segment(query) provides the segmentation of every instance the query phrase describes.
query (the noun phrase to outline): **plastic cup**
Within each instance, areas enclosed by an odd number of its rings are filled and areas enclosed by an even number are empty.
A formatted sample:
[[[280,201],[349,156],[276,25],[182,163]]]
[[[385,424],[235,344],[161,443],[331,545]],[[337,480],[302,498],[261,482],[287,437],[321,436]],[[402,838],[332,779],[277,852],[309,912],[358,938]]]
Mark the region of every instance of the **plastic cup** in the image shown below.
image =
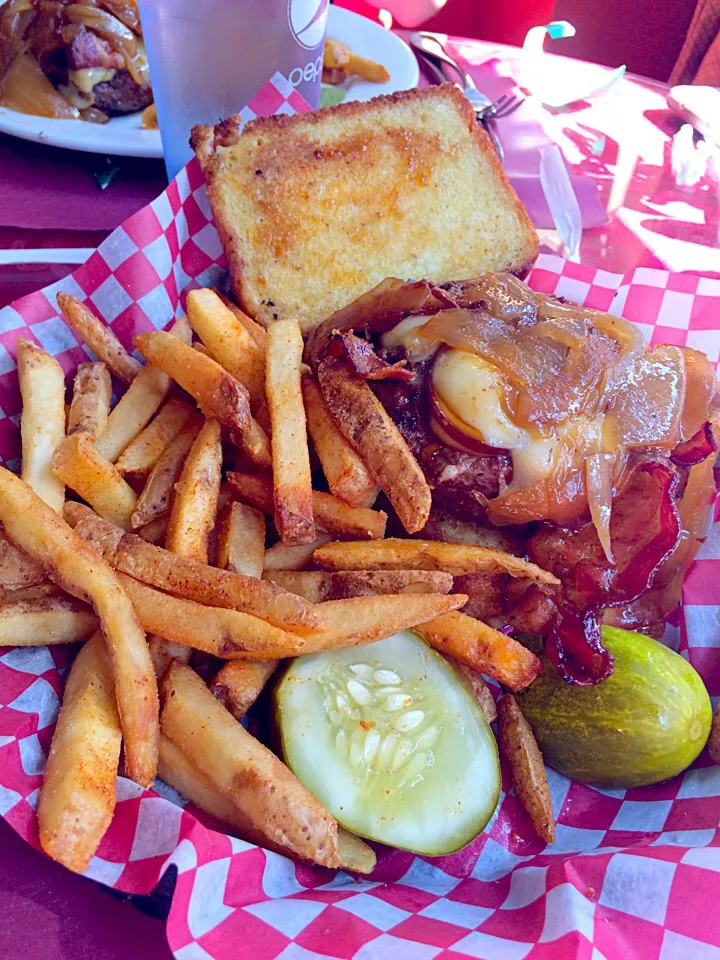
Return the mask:
[[[280,72],[314,109],[318,107],[322,69],[322,51],[329,0],[138,0],[168,177],[172,179],[192,156],[188,141],[192,127],[199,123],[215,123],[243,109],[276,73]]]

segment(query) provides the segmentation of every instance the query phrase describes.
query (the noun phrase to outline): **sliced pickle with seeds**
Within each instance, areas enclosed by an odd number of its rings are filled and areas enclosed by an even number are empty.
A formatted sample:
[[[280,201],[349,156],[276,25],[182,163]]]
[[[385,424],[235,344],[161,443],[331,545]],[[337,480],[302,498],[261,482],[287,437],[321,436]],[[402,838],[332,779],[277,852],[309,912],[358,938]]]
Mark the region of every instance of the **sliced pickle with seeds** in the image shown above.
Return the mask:
[[[448,663],[412,631],[404,631],[365,647],[302,656],[292,661],[275,690],[275,711],[285,760],[296,775],[345,828],[361,836],[429,856],[449,854],[462,848],[480,833],[494,812],[501,787],[496,743],[484,715]]]

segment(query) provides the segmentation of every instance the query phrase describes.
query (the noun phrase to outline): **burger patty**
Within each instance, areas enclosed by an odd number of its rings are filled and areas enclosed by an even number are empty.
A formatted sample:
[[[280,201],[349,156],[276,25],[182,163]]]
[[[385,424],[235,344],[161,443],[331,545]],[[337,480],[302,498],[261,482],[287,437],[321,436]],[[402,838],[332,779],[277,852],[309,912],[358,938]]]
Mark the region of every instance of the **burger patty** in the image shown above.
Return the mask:
[[[138,111],[148,106],[153,99],[151,86],[144,87],[138,86],[127,71],[123,70],[118,72],[111,80],[102,82],[96,85],[93,90],[94,96],[94,106],[103,111],[110,114],[123,114]]]
[[[414,379],[405,381],[389,379],[368,382],[376,395],[394,421],[417,460],[433,493],[433,502],[443,505],[457,515],[480,519],[485,517],[484,501],[498,496],[502,478],[506,484],[510,481],[512,469],[508,456],[477,456],[450,447],[440,442],[429,425],[426,384],[430,368],[428,364],[418,364],[414,369]]]

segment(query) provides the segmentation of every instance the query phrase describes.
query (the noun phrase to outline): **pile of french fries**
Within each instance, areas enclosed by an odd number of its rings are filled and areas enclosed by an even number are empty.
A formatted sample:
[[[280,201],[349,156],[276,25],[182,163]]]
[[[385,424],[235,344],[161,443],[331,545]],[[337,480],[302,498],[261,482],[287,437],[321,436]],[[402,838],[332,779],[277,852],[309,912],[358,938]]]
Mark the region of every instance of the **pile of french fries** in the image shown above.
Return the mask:
[[[552,841],[554,828],[542,757],[513,697],[503,697],[498,710],[483,674],[516,691],[528,685],[539,671],[539,660],[516,640],[459,611],[468,596],[453,591],[453,576],[499,571],[544,583],[555,582],[551,575],[525,560],[491,549],[412,539],[384,539],[387,516],[372,506],[381,487],[408,530],[420,529],[430,498],[422,474],[366,384],[338,379],[327,366],[316,381],[302,362],[302,334],[296,321],[278,321],[267,332],[212,290],[195,290],[187,296],[187,317],[176,320],[167,332],[142,333],[133,341],[145,364],[130,356],[106,325],[73,296],[58,294],[61,313],[99,359],[78,366],[67,409],[64,373],[55,359],[30,340],[18,340],[22,457],[20,477],[0,467],[0,646],[82,643],[68,678],[39,799],[40,842],[48,854],[74,871],[84,871],[112,820],[122,747],[126,774],[145,787],[158,775],[240,837],[301,860],[368,874],[376,864],[372,848],[343,830],[280,760],[240,724],[283,658],[372,642],[412,626],[446,656],[490,720],[500,719],[500,745],[512,768],[517,792],[542,837]],[[327,490],[313,490],[313,464],[322,471]],[[127,388],[112,408],[112,377]],[[369,409],[379,434],[357,422]],[[340,418],[334,394],[349,399]]]

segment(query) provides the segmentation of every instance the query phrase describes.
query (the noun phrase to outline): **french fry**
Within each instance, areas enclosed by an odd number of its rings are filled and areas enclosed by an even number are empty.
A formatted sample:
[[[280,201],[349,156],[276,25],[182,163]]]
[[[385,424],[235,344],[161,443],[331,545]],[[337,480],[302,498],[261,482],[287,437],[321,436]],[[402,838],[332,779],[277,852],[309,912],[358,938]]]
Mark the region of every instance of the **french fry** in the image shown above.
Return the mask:
[[[100,619],[112,665],[118,708],[123,730],[128,775],[142,786],[149,786],[154,778],[157,764],[158,714],[157,686],[145,638],[130,600],[122,589],[117,576],[95,551],[84,541],[20,479],[4,468],[0,468],[0,519],[9,537],[22,549],[45,567],[58,585],[81,601],[90,602]]]
[[[167,640],[160,636],[149,634],[147,638],[150,655],[156,676],[159,680],[173,659],[178,658],[187,662],[191,652],[189,648]]]
[[[481,708],[488,722],[492,723],[497,717],[497,711],[495,701],[491,692],[480,672],[475,670],[451,656],[446,654],[445,658],[453,668],[458,676]]]
[[[541,671],[541,662],[533,653],[516,640],[478,620],[456,611],[425,623],[418,628],[429,644],[443,654],[452,656],[462,663],[502,683],[513,690],[520,690],[528,686]]]
[[[72,598],[52,597],[20,600],[0,605],[0,646],[39,646],[68,643],[84,640],[97,629],[98,621],[92,609]]]
[[[68,415],[67,434],[69,435],[79,432],[89,434],[94,440],[104,431],[108,418],[112,395],[112,388],[110,376],[107,366],[102,362],[88,362],[79,364],[74,380],[72,399]]]
[[[118,577],[133,605],[138,619],[146,631],[185,647],[193,648],[221,659],[231,659],[247,657],[255,659],[278,659],[297,656],[305,651],[306,638],[286,631],[249,614],[232,609],[207,606],[162,592],[122,573],[118,573]]]
[[[213,694],[236,719],[241,720],[261,693],[263,688],[278,666],[279,660],[235,660],[226,662],[209,685]]]
[[[166,449],[155,464],[137,501],[136,507],[131,516],[131,525],[133,529],[146,526],[169,512],[176,483],[179,479],[188,454],[201,428],[201,419],[193,417]]]
[[[268,571],[263,574],[263,579],[271,581],[313,603],[363,596],[397,594],[432,593],[448,594],[453,586],[453,576],[440,572],[403,570],[399,571],[356,571],[331,573],[320,571]]]
[[[716,707],[713,716],[708,743],[708,753],[715,764],[720,763],[720,703]]]
[[[356,542],[327,543],[314,552],[313,559],[321,567],[333,570],[414,569],[441,570],[456,576],[478,573],[506,573],[514,577],[527,578],[539,583],[555,585],[560,582],[556,577],[534,564],[519,557],[490,548],[417,539],[389,538],[381,541],[369,543],[360,541]]]
[[[265,351],[257,343],[246,327],[212,289],[198,289],[190,292],[187,297],[187,310],[190,323],[208,351],[209,355],[247,388],[253,411],[264,401],[265,380]]]
[[[365,464],[379,486],[385,492],[408,533],[416,533],[424,527],[429,515],[431,504],[431,492],[423,473],[399,430],[365,382],[350,375],[342,361],[327,357],[317,368],[321,391],[331,417]]]
[[[175,492],[166,538],[166,549],[181,556],[194,559],[206,564],[208,560],[209,539],[215,524],[221,476],[222,460],[221,432],[219,421],[207,420],[194,441],[183,467]]]
[[[250,821],[186,756],[170,738],[162,734],[160,740],[158,776],[194,805],[219,820],[229,825],[240,838],[246,841],[287,856],[290,852],[288,848],[275,843],[253,826]],[[376,866],[376,857],[372,848],[355,836],[338,827],[337,837],[338,843],[339,865],[341,869],[363,874],[370,874]]]
[[[207,605],[239,610],[271,621],[277,625],[298,632],[325,629],[329,624],[321,610],[272,583],[213,567],[190,558],[182,557],[128,533],[95,515],[81,504],[69,502],[66,506],[66,519],[83,539],[89,541],[111,566],[124,573],[157,588]],[[162,630],[151,630],[162,635]]]
[[[509,765],[517,798],[527,812],[538,835],[548,843],[555,843],[555,823],[546,772],[541,752],[530,726],[524,717],[514,697],[508,694],[500,698],[497,704],[499,743],[501,755]]]
[[[466,595],[418,594],[402,595],[368,596],[325,602],[320,609],[332,624],[328,630],[311,634],[304,638],[306,642],[304,653],[316,652],[370,643],[402,630],[417,627],[422,631],[419,625],[456,609],[467,601]]]
[[[45,578],[45,571],[43,567],[9,540],[2,529],[0,529],[0,587],[9,590],[15,590],[40,584]]]
[[[167,448],[183,429],[194,414],[192,407],[180,398],[171,397],[160,409],[155,417],[125,449],[115,464],[119,473],[145,476],[149,474]]]
[[[257,344],[264,352],[266,344],[266,333],[264,328],[250,317],[239,307],[219,291],[218,295],[226,307],[232,312],[235,317],[245,328],[251,335]]]
[[[129,530],[131,525],[131,517],[137,505],[137,495],[109,461],[100,454],[91,437],[87,434],[76,433],[64,440],[53,458],[53,468],[56,475],[68,486],[88,502],[99,515]]]
[[[363,507],[376,488],[374,479],[361,459],[336,426],[327,409],[321,393],[315,381],[309,377],[302,377],[302,387],[307,419],[308,431],[319,459],[331,493],[352,506]]]
[[[267,331],[266,366],[266,394],[271,423],[271,440],[273,475],[274,518],[281,540],[289,544],[307,543],[316,538],[313,514],[313,498],[305,415],[300,381],[303,347],[302,335],[296,320],[279,320]]]
[[[388,515],[382,511],[376,511],[366,507],[352,507],[338,498],[320,491],[311,491],[313,510],[316,524],[337,537],[375,539],[382,538],[385,532]],[[229,472],[227,478],[230,485],[240,499],[271,515],[273,508],[272,483],[269,477],[263,475]]]
[[[262,575],[265,552],[265,514],[243,504],[236,502],[229,505],[229,509],[220,524],[217,541],[217,566],[250,577],[258,578]]]
[[[320,534],[315,540],[308,544],[291,546],[278,542],[266,550],[263,566],[265,571],[301,571],[311,562],[314,550],[331,539],[329,534]]]
[[[116,781],[121,745],[121,730],[115,698],[112,674],[102,636],[99,630],[80,650],[73,664],[65,686],[63,701],[54,733],[38,804],[39,843],[49,856],[75,872],[84,872],[112,820],[116,796]]]
[[[173,379],[185,390],[194,397],[203,411],[219,420],[224,426],[242,431],[250,425],[250,407],[247,389],[213,360],[164,331],[136,335],[134,345],[145,358]]]
[[[2,591],[0,594],[0,601],[4,604],[28,600],[43,599],[53,597],[67,597],[69,596],[54,583],[49,581],[45,581],[34,586],[24,587],[14,590]]]
[[[385,66],[374,61],[359,56],[351,51],[350,58],[344,70],[349,74],[358,76],[362,79],[376,83],[385,83],[390,79],[390,75]]]
[[[136,532],[143,540],[154,545],[163,546],[165,542],[167,528],[169,521],[169,516],[166,514],[151,522],[142,527],[138,528]]]
[[[59,363],[44,350],[24,338],[20,338],[17,343],[17,356],[19,383],[23,404],[21,418],[22,467],[21,474],[23,480],[31,486],[39,496],[57,512],[62,513],[65,493],[64,484],[53,472],[52,466],[53,456],[65,438],[65,396],[64,373]]]
[[[161,716],[162,730],[231,803],[241,811],[253,827],[273,843],[284,847],[295,855],[329,867],[339,867],[339,859],[336,822],[278,758],[245,730],[221,705],[191,668],[175,661],[164,675],[162,685],[163,706]]]
[[[127,447],[145,428],[166,398],[172,386],[172,381],[168,375],[149,362],[133,381],[110,414],[105,429],[96,441],[99,452],[114,464]],[[186,318],[179,318],[168,333],[180,341],[189,345],[192,333]]]
[[[108,368],[113,373],[127,385],[142,371],[142,365],[127,352],[110,328],[94,315],[91,310],[70,294],[60,292],[57,296],[58,305],[65,319],[81,338]]]
[[[272,467],[272,455],[270,442],[266,432],[256,419],[251,418],[249,429],[243,432],[233,431],[232,438],[234,443],[254,465],[262,469],[268,469]]]

